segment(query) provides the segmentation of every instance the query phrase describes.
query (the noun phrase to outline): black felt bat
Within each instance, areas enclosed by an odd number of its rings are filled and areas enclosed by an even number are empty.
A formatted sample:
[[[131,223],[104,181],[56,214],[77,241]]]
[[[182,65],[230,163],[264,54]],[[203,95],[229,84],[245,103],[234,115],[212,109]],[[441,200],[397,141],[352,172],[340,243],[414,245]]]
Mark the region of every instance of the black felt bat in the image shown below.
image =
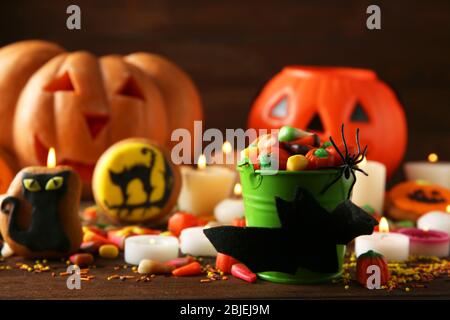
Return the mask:
[[[271,271],[279,271],[294,274],[299,266],[316,272],[331,273],[338,271],[338,259],[336,249],[336,244],[346,244],[359,235],[371,234],[378,222],[363,210],[348,200],[337,206],[331,213],[326,211],[314,198],[308,191],[298,187],[292,202],[276,197],[276,206],[282,228],[242,227],[225,226],[206,229],[203,231],[217,251],[231,256],[245,264],[254,272]]]

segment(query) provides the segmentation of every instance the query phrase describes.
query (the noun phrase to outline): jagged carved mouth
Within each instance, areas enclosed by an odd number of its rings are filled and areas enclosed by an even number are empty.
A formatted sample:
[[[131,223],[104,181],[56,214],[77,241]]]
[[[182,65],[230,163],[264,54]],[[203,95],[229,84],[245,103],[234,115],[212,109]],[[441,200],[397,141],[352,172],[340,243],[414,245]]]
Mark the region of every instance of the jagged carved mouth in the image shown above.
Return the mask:
[[[93,171],[96,164],[89,164],[78,161],[63,158],[59,160],[57,156],[57,165],[66,165],[71,167],[80,175],[81,179],[85,182],[90,182],[92,179]],[[46,165],[49,148],[44,145],[36,134],[34,138],[35,142],[35,151],[40,165]]]

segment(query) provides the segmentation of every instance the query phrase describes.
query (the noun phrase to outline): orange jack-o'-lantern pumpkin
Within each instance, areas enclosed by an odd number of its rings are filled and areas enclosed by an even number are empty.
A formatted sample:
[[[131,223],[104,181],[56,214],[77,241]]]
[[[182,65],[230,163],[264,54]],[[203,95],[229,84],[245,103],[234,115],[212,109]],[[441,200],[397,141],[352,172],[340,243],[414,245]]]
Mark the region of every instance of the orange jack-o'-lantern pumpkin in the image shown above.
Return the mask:
[[[405,151],[407,138],[406,120],[401,106],[392,90],[384,83],[378,79],[375,73],[369,70],[346,68],[308,67],[287,67],[269,81],[255,101],[249,117],[248,125],[252,128],[265,129],[279,128],[284,125],[288,125],[317,132],[324,140],[331,136],[339,137],[341,124],[345,124],[345,128],[350,132],[355,132],[356,128],[361,128],[361,145],[368,145],[368,159],[377,160],[387,165],[388,176],[392,174],[401,161]],[[349,139],[351,144],[355,142]]]
[[[9,186],[13,179],[16,171],[17,171],[17,167],[14,161],[12,158],[7,152],[0,150],[0,194],[4,194],[7,191]]]
[[[194,84],[184,72],[167,60],[157,55],[145,53],[136,53],[126,56],[111,55],[98,58],[85,51],[69,53],[54,44],[42,41],[24,41],[0,49],[0,125],[1,131],[0,146],[16,155],[21,165],[44,165],[50,146],[55,148],[59,164],[69,165],[78,171],[83,182],[84,195],[89,194],[91,178],[96,161],[109,146],[118,141],[130,137],[138,137],[147,138],[169,147],[171,131],[176,128],[185,128],[193,132],[193,120],[201,120],[202,114],[200,99]]]

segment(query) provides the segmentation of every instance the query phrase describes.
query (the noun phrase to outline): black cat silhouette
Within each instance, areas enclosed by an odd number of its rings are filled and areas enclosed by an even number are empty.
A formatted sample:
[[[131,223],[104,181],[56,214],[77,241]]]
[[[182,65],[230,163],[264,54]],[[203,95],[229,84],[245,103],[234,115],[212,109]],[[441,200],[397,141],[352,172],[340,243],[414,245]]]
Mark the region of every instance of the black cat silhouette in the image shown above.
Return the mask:
[[[127,204],[129,196],[127,192],[127,188],[130,182],[137,178],[142,184],[144,190],[146,194],[146,201],[149,202],[151,194],[153,190],[150,180],[151,173],[153,169],[155,160],[156,154],[152,149],[144,147],[140,150],[143,155],[149,154],[150,156],[149,165],[147,166],[144,164],[137,164],[118,173],[111,170],[109,170],[110,177],[112,182],[120,188],[122,195],[124,204]]]
[[[154,187],[151,182],[151,175],[154,168],[156,156],[156,152],[150,148],[145,147],[140,150],[145,156],[147,153],[150,157],[148,165],[144,164],[137,164],[130,167],[126,167],[120,172],[109,171],[110,178],[113,184],[119,187],[121,191],[123,201],[122,204],[114,205],[109,205],[107,201],[104,201],[106,206],[110,209],[126,210],[129,215],[135,208],[147,208],[152,206],[163,207],[170,195],[170,191],[173,183],[172,173],[167,163],[165,162],[164,180],[166,181],[165,188],[163,196],[160,200],[153,202],[150,201]],[[146,199],[143,203],[135,204],[128,204],[129,195],[127,191],[129,185],[134,179],[138,179],[142,183],[143,189],[146,194]]]

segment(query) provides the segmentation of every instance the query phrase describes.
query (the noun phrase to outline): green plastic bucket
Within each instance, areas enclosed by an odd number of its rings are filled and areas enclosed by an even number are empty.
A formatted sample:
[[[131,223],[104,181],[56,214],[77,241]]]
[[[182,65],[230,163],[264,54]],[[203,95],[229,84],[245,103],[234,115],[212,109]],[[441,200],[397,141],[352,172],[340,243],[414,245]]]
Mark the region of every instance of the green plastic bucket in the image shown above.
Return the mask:
[[[248,163],[243,163],[238,166],[242,187],[246,221],[248,226],[259,227],[270,227],[277,228],[281,227],[275,204],[275,196],[279,197],[287,201],[292,201],[294,196],[295,190],[299,186],[309,191],[322,206],[328,211],[332,211],[335,207],[346,199],[353,180],[353,178],[346,179],[344,176],[335,183],[323,194],[321,192],[325,186],[331,183],[341,173],[336,170],[281,171],[281,170],[272,175],[262,174],[260,170],[254,171],[253,166]],[[299,267],[295,274],[271,271],[261,272],[257,274],[262,279],[274,282],[289,284],[310,284],[327,282],[337,277],[341,276],[345,250],[345,245],[337,245],[336,250],[339,268],[336,273],[318,273]]]

